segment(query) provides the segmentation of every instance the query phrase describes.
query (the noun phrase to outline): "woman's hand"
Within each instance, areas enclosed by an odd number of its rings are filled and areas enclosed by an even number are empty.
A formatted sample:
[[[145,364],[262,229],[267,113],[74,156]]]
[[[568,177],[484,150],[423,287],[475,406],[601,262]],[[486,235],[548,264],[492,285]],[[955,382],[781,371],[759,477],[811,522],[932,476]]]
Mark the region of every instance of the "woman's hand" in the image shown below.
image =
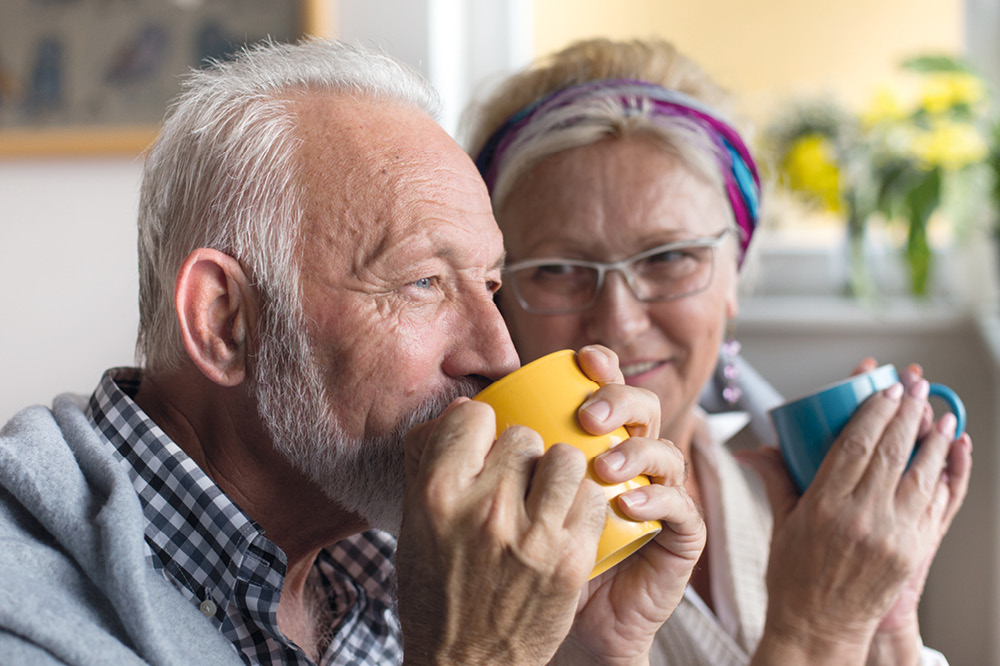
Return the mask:
[[[865,663],[871,648],[873,657],[897,629],[909,634],[916,630],[915,611],[927,566],[964,497],[970,469],[967,437],[954,440],[954,418],[947,415],[926,432],[913,462],[907,467],[915,440],[926,429],[927,385],[918,375],[873,396],[863,404],[829,452],[814,482],[799,499],[776,453],[745,456],[764,476],[775,513],[775,529],[768,575],[769,605],[765,634],[753,663],[781,663],[780,659],[798,659],[810,663]],[[910,649],[896,652],[896,663],[906,663]]]
[[[964,432],[951,446],[948,456],[948,467],[942,472],[943,480],[951,484],[950,503],[943,513],[935,531],[937,537],[924,561],[906,582],[893,605],[882,619],[872,641],[867,664],[871,666],[916,663],[922,642],[919,629],[918,606],[926,581],[930,566],[943,538],[966,497],[971,470],[972,439]],[[901,382],[908,390],[923,378],[923,368],[917,364],[911,364],[900,375]],[[934,426],[932,410],[929,403],[925,408],[917,441],[922,441]],[[877,368],[875,358],[867,357],[855,368],[854,374],[864,373]]]
[[[579,419],[584,428],[595,434],[607,433],[625,424],[632,437],[595,460],[595,472],[607,483],[619,483],[645,473],[653,483],[617,497],[619,510],[637,521],[660,520],[664,529],[640,550],[610,570],[588,582],[580,599],[580,608],[568,639],[555,657],[558,664],[627,664],[646,663],[654,634],[680,603],[684,590],[705,544],[706,532],[702,516],[685,489],[685,461],[679,450],[669,442],[657,439],[660,427],[660,404],[654,393],[624,385],[616,355],[604,347],[586,347],[579,352],[579,361],[586,374],[603,385],[580,410]]]

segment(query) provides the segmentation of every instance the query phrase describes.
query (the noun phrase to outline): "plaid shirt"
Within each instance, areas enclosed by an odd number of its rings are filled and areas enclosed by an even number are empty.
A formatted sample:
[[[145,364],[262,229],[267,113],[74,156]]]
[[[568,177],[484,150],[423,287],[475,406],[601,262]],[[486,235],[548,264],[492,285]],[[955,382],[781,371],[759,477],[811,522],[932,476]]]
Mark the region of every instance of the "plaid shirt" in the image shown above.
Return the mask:
[[[139,370],[120,368],[107,371],[90,401],[88,413],[100,437],[109,444],[130,475],[146,518],[145,537],[150,565],[159,571],[231,641],[245,664],[313,664],[306,654],[283,635],[277,625],[277,610],[286,570],[286,556],[262,531],[132,400],[142,379]],[[322,551],[315,565],[334,617],[334,636],[320,662],[322,666],[399,664],[402,660],[401,636],[392,593],[394,538],[384,532],[370,531],[347,538]]]

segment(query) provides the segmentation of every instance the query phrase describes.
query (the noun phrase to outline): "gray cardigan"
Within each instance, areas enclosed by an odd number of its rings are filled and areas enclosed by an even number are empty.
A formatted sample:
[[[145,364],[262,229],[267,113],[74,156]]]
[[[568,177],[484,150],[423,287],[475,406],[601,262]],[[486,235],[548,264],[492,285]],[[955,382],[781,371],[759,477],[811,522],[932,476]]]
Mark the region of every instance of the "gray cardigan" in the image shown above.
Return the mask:
[[[65,394],[55,399],[52,409],[32,407],[20,412],[0,430],[0,661],[7,666],[62,664],[129,666],[136,663],[179,666],[243,664],[231,643],[145,559],[144,519],[140,504],[126,471],[97,436],[83,410],[85,400]]]

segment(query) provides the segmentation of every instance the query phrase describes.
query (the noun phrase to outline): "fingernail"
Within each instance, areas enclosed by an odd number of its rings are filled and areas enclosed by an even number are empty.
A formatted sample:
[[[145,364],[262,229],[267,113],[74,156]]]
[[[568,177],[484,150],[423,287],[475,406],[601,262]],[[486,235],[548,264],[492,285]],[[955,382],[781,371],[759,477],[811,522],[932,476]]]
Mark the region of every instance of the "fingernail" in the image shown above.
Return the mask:
[[[648,498],[642,490],[635,490],[619,495],[619,499],[630,509],[646,505]]]
[[[610,469],[616,471],[622,468],[625,462],[625,455],[618,451],[613,450],[601,455],[600,458]]]
[[[957,419],[952,413],[947,413],[938,421],[938,431],[942,434],[950,438],[954,438]]]
[[[602,399],[600,399],[583,406],[581,410],[589,414],[600,423],[602,423],[607,420],[611,413],[611,407],[609,403]]]
[[[910,396],[918,400],[923,400],[928,397],[929,389],[929,384],[926,380],[922,380],[910,386],[909,391]]]
[[[448,413],[459,405],[463,404],[467,402],[471,401],[471,398],[464,396],[460,396],[454,400],[442,411],[441,416]]]
[[[598,345],[588,345],[581,348],[580,352],[595,354],[597,354],[603,357],[610,362],[610,358],[604,348]]]
[[[885,395],[890,399],[895,401],[900,399],[903,393],[903,385],[897,382],[891,386],[885,391]]]
[[[973,446],[971,438],[967,432],[963,432],[959,439],[963,442],[966,447],[967,445],[970,455],[973,450]]]

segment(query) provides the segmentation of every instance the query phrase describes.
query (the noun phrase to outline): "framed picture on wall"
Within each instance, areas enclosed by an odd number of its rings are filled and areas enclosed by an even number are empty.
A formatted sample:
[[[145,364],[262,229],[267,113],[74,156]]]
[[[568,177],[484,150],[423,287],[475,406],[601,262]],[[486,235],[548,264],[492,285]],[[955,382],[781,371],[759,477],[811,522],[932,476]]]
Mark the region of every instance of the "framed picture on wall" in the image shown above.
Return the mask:
[[[334,0],[1,0],[0,5],[0,155],[22,155],[96,153],[139,153],[152,141],[170,100],[180,91],[180,76],[191,69],[228,57],[242,46],[268,38],[281,42],[324,33],[323,9]]]

